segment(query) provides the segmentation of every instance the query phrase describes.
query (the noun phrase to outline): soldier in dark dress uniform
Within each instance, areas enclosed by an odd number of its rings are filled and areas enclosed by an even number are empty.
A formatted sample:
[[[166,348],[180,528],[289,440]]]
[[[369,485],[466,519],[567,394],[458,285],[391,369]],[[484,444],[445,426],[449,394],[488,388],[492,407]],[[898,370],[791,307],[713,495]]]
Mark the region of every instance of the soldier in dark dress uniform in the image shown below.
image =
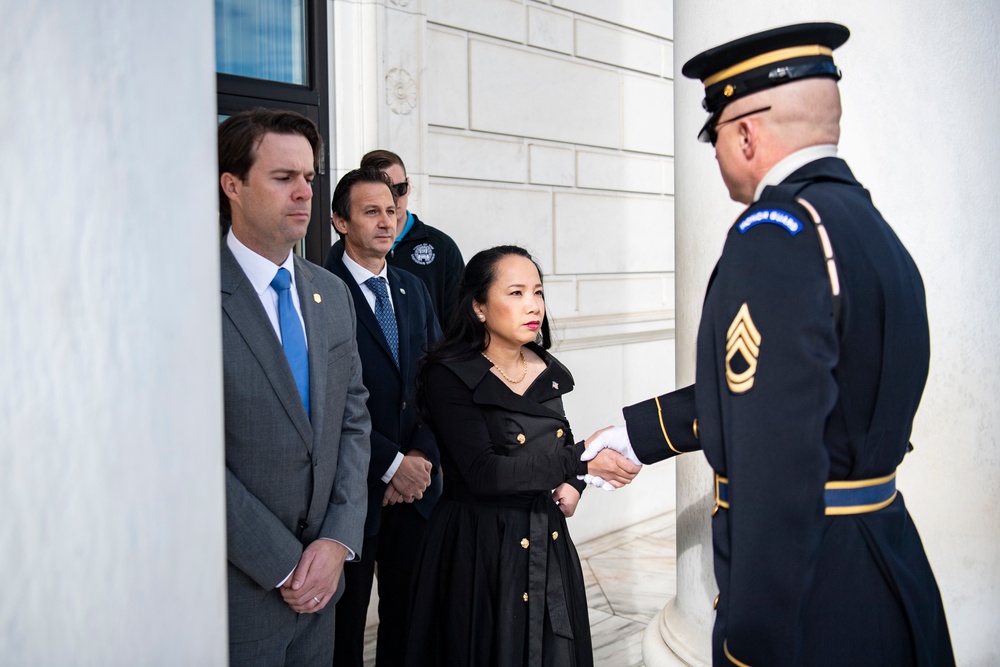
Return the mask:
[[[715,572],[719,593],[713,636],[713,665],[954,665],[954,660],[939,591],[916,529],[895,486],[896,469],[910,449],[909,438],[929,367],[929,335],[923,284],[913,260],[838,154],[840,102],[832,51],[848,39],[848,28],[823,22],[773,29],[711,49],[686,62],[682,73],[705,82],[708,119],[699,138],[713,144],[731,198],[749,205],[731,228],[705,297],[697,341],[696,385],[624,409],[626,427],[600,437],[588,454],[607,442],[646,464],[701,448],[715,472],[716,504],[712,522]]]

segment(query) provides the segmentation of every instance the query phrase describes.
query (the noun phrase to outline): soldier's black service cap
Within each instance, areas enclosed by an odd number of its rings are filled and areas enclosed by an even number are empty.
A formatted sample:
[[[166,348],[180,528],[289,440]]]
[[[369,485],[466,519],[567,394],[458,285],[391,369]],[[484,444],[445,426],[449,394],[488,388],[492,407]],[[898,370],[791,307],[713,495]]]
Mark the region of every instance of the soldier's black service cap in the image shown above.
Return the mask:
[[[711,131],[725,106],[737,99],[762,90],[800,79],[815,77],[841,78],[840,71],[833,62],[832,51],[846,42],[850,34],[847,27],[834,23],[805,23],[776,28],[747,36],[707,50],[697,55],[683,65],[682,74],[687,77],[702,80],[706,89],[702,105],[711,115],[697,138],[701,141],[710,141]]]

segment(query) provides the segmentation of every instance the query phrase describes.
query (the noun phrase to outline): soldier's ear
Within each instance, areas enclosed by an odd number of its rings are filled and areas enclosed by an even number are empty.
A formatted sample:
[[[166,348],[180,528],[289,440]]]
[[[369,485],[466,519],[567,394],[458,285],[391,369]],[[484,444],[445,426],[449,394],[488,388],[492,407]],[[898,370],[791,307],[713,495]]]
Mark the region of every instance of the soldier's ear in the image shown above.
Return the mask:
[[[746,159],[751,160],[754,156],[756,152],[756,148],[760,138],[758,127],[754,122],[739,121],[738,134],[740,145],[740,149]]]

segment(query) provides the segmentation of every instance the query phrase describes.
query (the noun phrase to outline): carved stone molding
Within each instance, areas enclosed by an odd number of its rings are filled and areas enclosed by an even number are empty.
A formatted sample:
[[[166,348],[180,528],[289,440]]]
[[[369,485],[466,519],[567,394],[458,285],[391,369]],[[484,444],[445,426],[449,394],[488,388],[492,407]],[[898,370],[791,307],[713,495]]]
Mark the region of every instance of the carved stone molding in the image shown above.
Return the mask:
[[[409,115],[416,106],[417,98],[417,83],[407,71],[400,68],[393,68],[387,73],[385,81],[386,85],[386,102],[392,112],[401,115]]]

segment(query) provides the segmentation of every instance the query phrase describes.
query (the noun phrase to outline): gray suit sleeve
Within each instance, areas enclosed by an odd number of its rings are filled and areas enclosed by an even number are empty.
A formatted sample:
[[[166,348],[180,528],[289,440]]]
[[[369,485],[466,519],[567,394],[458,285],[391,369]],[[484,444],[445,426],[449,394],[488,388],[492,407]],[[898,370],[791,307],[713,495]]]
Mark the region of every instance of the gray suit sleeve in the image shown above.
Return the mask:
[[[244,572],[263,588],[270,589],[278,585],[297,565],[303,550],[302,544],[260,500],[248,491],[244,485],[227,466],[226,473],[227,539],[228,559],[236,567]]]

